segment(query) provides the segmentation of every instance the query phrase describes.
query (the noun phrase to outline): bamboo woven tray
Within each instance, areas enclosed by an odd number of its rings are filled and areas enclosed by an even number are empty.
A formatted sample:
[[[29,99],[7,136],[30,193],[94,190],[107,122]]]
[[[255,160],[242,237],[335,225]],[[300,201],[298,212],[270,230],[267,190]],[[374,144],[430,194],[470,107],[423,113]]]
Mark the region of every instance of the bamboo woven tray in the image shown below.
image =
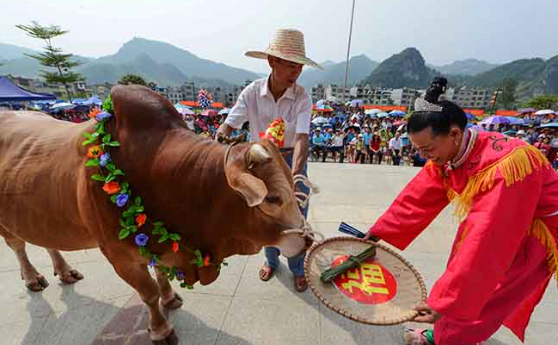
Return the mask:
[[[377,248],[376,257],[365,261],[360,267],[348,271],[329,283],[324,283],[319,279],[322,272],[341,262],[349,255],[356,255],[373,245],[373,242],[351,237],[334,237],[315,244],[310,249],[305,259],[304,271],[308,283],[311,289],[321,302],[334,311],[348,318],[358,322],[376,325],[390,325],[403,323],[412,320],[418,314],[413,308],[422,302],[426,301],[427,291],[424,283],[418,271],[406,260],[392,250],[380,244],[375,244]]]

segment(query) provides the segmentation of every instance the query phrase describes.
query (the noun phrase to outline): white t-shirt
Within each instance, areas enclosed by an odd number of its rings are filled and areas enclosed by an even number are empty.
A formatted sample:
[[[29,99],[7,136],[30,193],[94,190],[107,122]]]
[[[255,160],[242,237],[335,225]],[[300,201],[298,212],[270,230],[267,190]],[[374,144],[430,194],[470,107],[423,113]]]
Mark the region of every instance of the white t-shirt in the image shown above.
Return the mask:
[[[402,146],[402,142],[401,138],[397,139],[394,136],[389,142],[389,148],[392,149],[397,150],[401,150]]]
[[[312,109],[312,103],[309,95],[305,92],[304,88],[296,84],[287,89],[281,98],[276,102],[268,87],[268,77],[254,81],[243,90],[238,99],[235,105],[226,119],[224,123],[233,128],[240,128],[244,122],[249,121],[251,137],[252,142],[256,142],[260,140],[259,134],[265,132],[271,122],[280,116],[285,122],[285,130],[284,147],[289,148],[294,147],[295,139],[295,134],[309,134]]]
[[[332,139],[332,147],[342,147],[343,145],[344,136],[342,135],[334,135]]]

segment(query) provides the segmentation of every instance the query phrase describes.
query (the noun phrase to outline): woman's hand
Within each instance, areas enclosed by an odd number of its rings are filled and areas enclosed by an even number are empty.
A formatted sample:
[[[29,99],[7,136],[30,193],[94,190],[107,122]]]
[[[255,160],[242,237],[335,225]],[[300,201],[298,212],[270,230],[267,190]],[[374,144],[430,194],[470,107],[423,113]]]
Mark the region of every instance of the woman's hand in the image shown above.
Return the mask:
[[[432,324],[439,320],[441,318],[441,314],[438,313],[425,303],[421,303],[413,309],[417,311],[418,311],[418,315],[411,321],[415,322],[424,323],[428,323]]]

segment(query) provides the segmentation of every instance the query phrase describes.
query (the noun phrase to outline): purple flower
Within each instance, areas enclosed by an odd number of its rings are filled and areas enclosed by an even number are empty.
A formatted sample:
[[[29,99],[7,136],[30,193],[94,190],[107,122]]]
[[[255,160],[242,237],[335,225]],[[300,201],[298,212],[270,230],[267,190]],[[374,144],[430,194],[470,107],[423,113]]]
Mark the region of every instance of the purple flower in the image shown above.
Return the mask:
[[[183,280],[185,278],[185,274],[181,271],[177,271],[176,276],[179,280]]]
[[[150,268],[151,267],[155,267],[156,265],[156,260],[152,257],[149,263]]]
[[[116,201],[118,207],[124,207],[127,202],[129,198],[129,195],[125,193],[122,193],[117,196]]]
[[[101,112],[96,115],[96,120],[99,121],[103,121],[109,119],[112,115],[110,113],[106,112]]]
[[[135,242],[137,245],[142,247],[146,245],[149,239],[149,238],[146,234],[142,233],[141,233],[135,236]]]
[[[100,166],[105,167],[106,165],[110,160],[110,158],[111,158],[109,153],[105,153],[99,157]]]

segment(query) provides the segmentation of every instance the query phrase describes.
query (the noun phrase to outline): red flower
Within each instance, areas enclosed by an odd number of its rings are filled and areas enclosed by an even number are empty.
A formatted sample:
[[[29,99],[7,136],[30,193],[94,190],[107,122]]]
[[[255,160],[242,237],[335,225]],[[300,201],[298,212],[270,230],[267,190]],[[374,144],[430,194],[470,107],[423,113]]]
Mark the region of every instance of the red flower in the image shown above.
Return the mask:
[[[102,188],[106,193],[110,195],[115,194],[119,192],[121,188],[118,182],[113,181],[108,183],[107,184],[106,182]]]
[[[211,259],[209,254],[206,254],[206,255],[203,260],[203,264],[205,268],[206,267],[210,265],[211,264],[210,259]]]
[[[147,218],[145,214],[142,213],[136,217],[136,221],[139,228],[140,227],[145,224]]]
[[[87,152],[87,157],[92,158],[97,158],[104,154],[104,153],[98,145],[96,145],[91,147],[90,147]]]
[[[173,242],[173,244],[172,248],[173,252],[176,252],[174,253],[178,252],[179,248],[179,246],[178,242]]]
[[[89,118],[96,118],[96,115],[102,112],[101,111],[99,108],[96,107],[92,109],[88,115]]]

